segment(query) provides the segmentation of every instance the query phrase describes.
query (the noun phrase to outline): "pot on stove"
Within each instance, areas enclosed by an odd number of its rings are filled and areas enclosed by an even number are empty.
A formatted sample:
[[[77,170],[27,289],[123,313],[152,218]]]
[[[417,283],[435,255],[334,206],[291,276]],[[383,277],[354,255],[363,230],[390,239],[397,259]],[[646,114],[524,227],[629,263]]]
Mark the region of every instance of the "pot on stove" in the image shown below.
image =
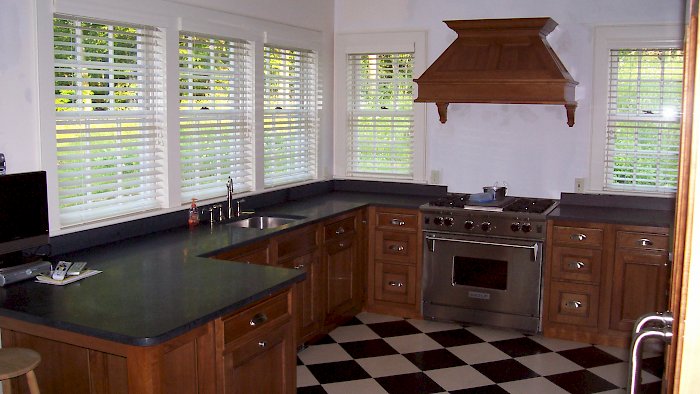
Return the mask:
[[[488,193],[492,195],[494,200],[501,200],[505,198],[506,197],[507,187],[503,186],[494,185],[492,186],[485,186],[483,187],[483,191],[484,193]]]

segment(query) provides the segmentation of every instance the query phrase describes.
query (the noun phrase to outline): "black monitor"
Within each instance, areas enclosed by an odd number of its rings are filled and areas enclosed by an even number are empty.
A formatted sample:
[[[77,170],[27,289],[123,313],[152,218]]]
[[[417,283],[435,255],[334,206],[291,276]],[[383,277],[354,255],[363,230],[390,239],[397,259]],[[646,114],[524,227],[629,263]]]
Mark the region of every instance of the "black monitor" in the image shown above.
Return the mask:
[[[46,175],[44,171],[0,175],[0,261],[0,266],[9,265],[11,259],[6,257],[19,254],[23,251],[41,247],[49,243],[49,231]]]

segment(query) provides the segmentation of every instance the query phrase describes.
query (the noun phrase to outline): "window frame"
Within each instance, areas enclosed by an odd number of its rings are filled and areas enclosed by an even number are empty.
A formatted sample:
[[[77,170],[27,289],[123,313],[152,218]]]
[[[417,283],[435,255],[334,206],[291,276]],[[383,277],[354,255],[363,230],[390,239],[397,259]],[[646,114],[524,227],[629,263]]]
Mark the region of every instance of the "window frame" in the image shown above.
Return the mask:
[[[421,31],[411,32],[363,33],[340,34],[336,36],[334,58],[335,79],[334,112],[334,177],[341,179],[357,179],[398,181],[420,183],[427,183],[426,172],[426,154],[427,150],[426,127],[426,105],[422,103],[413,103],[413,118],[414,122],[412,178],[403,177],[397,178],[391,175],[377,174],[371,174],[353,175],[349,173],[348,160],[350,135],[351,131],[348,127],[348,120],[347,55],[365,53],[377,54],[386,53],[405,53],[410,52],[414,53],[413,77],[417,78],[426,70],[426,33]],[[417,86],[414,90],[414,99],[417,95]]]
[[[592,124],[590,154],[589,181],[585,191],[612,194],[668,197],[675,195],[675,192],[652,192],[628,190],[611,190],[605,188],[605,164],[608,112],[608,99],[610,59],[610,51],[616,49],[643,48],[678,48],[683,49],[683,26],[675,24],[662,25],[606,26],[600,26],[595,29],[594,36],[593,88],[592,109]]]

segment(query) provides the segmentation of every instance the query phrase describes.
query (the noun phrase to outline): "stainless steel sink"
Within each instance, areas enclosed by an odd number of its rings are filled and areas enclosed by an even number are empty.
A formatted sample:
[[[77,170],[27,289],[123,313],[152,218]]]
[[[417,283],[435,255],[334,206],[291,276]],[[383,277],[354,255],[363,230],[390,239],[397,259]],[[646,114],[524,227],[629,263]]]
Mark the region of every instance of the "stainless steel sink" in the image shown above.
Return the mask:
[[[258,215],[234,221],[227,224],[229,226],[241,228],[266,229],[279,227],[296,221],[305,218],[298,216],[290,216],[286,215],[282,216],[274,215]]]

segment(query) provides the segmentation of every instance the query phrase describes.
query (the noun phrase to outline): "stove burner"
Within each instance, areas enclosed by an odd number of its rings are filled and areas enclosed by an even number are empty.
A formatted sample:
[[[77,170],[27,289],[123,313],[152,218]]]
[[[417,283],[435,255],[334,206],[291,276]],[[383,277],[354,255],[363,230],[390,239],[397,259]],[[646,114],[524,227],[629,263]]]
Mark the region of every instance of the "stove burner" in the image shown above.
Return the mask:
[[[516,201],[504,207],[504,211],[515,212],[538,213],[542,213],[546,211],[554,202],[553,200],[549,199],[521,198],[517,198]]]

